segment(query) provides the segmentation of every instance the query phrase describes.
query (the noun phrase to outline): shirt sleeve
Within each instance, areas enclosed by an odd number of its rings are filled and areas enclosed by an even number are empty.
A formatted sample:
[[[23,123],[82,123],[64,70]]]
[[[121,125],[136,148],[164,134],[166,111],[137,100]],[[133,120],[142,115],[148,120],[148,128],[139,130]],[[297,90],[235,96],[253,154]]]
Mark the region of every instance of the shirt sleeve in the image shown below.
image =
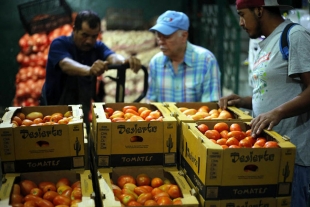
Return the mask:
[[[146,98],[148,101],[157,101],[156,88],[156,84],[155,80],[156,80],[155,60],[154,58],[150,61],[149,66],[149,70],[148,85],[148,89],[147,93]]]
[[[65,58],[73,58],[72,55],[69,50],[68,44],[65,44],[63,40],[59,38],[55,39],[53,39],[55,40],[51,43],[48,56],[49,62],[51,64],[54,69],[59,62],[60,61]]]
[[[204,82],[202,91],[203,91],[202,97],[201,98],[201,102],[209,102],[218,101],[221,96],[221,81],[220,77],[221,75],[218,63],[216,59],[213,54],[209,54],[206,58],[205,65],[207,71],[204,77]]]

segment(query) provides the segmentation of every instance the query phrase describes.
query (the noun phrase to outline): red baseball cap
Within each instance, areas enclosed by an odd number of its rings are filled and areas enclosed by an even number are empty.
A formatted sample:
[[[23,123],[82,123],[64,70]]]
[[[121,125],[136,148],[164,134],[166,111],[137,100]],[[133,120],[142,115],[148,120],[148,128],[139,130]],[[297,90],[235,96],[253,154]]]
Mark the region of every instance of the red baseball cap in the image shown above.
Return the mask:
[[[277,1],[278,0],[236,0],[236,4],[237,10],[238,10],[246,8],[257,7],[279,7],[280,9],[287,10],[293,9],[293,7],[288,5],[279,5]]]

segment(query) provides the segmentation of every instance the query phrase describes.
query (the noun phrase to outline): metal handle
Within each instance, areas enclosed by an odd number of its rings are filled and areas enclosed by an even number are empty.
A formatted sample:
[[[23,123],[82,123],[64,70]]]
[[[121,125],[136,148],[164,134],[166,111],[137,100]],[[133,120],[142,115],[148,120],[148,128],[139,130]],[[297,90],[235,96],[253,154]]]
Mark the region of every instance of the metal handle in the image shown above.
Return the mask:
[[[113,70],[113,69],[117,70],[117,77],[105,76],[116,82],[117,86],[116,87],[116,93],[115,102],[124,102],[125,92],[126,72],[127,69],[130,69],[129,63],[125,63],[127,64],[117,65],[110,65],[108,66],[108,70]],[[144,74],[144,86],[143,91],[138,98],[133,101],[135,102],[140,102],[146,95],[148,88],[148,72],[146,67],[142,65],[141,68],[143,70]]]

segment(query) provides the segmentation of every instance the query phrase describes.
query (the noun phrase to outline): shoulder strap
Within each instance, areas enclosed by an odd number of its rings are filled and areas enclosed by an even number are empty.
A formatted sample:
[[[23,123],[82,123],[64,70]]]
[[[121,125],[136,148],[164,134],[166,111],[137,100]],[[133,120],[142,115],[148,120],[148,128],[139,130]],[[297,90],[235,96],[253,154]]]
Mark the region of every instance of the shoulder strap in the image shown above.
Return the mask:
[[[284,60],[288,60],[289,54],[289,35],[290,29],[294,26],[298,24],[296,23],[289,23],[284,29],[281,34],[280,39],[280,50],[282,54]]]

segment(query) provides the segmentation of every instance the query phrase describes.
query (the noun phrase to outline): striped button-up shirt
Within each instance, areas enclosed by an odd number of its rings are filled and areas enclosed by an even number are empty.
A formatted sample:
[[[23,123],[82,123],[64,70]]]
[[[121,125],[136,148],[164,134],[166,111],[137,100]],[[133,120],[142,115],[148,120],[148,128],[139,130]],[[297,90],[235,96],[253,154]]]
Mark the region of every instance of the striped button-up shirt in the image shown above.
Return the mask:
[[[171,60],[161,52],[155,55],[151,60],[149,66],[149,87],[146,99],[150,101],[161,102],[210,102],[219,100],[221,95],[220,72],[217,61],[214,55],[208,50],[199,46],[197,46],[187,42],[187,45],[183,63],[179,64],[177,73],[174,72],[173,66]]]

